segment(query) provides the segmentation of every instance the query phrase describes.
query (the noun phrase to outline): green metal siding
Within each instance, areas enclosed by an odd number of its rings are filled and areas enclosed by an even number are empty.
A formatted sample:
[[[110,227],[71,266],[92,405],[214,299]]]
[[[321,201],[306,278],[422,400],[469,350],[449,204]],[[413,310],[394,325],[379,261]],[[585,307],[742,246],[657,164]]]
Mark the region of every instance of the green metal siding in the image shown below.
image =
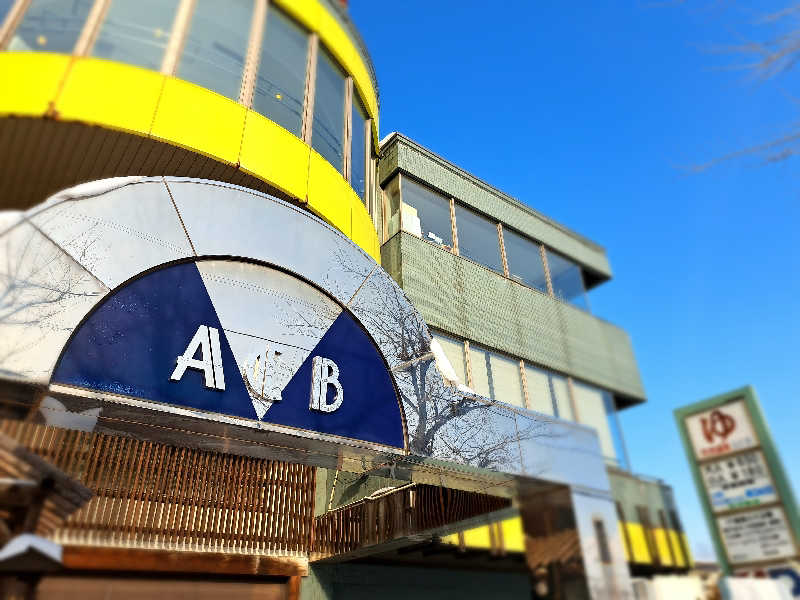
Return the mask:
[[[395,134],[382,148],[382,154],[379,162],[378,177],[381,183],[398,169],[415,177],[448,195],[566,255],[604,278],[611,278],[611,270],[604,248],[584,238],[531,209],[518,201],[483,182],[408,139]]]
[[[521,285],[472,262],[406,233],[399,233],[385,244],[382,252],[383,266],[399,283],[430,326],[469,340],[592,383],[628,398],[644,400],[645,396],[629,337],[619,328],[578,309],[531,288]]]

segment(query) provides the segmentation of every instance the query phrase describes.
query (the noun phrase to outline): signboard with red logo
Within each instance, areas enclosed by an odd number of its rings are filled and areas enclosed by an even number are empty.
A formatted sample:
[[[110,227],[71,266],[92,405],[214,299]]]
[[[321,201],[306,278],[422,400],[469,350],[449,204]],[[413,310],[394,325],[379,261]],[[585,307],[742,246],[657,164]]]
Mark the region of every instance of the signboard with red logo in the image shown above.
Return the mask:
[[[781,566],[799,558],[800,520],[794,495],[773,442],[754,391],[750,386],[675,410],[676,418],[697,489],[712,535],[721,567],[725,573],[742,572],[785,573]],[[800,599],[800,587],[793,594]]]
[[[696,458],[701,459],[722,456],[738,451],[755,447],[758,443],[743,401],[738,401],[721,407],[695,414],[687,418],[685,422],[692,444],[694,452]]]

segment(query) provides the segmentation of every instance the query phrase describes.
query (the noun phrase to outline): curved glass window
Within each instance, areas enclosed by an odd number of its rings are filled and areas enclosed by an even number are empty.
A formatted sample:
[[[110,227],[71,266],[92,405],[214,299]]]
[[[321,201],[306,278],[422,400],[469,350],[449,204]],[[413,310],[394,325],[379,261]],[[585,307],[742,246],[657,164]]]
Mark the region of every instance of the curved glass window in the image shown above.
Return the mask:
[[[308,46],[308,32],[294,22],[276,8],[270,5],[267,16],[253,101],[253,109],[266,116],[297,136],[301,136],[305,83],[305,75]]]
[[[352,131],[350,165],[351,165],[351,185],[365,204],[366,202],[366,194],[367,150],[366,113],[357,94],[354,89],[353,95],[352,108]]]
[[[344,108],[346,76],[328,51],[320,45],[318,55],[315,89],[314,110],[312,130],[312,147],[331,163],[338,171],[343,172],[343,145],[345,112]]]
[[[8,47],[9,51],[34,51],[64,53],[72,53],[94,0],[32,0]]]
[[[456,204],[455,209],[459,248],[459,254],[483,265],[499,273],[504,273],[500,251],[498,232],[496,223],[463,206]]]
[[[92,56],[133,64],[154,70],[160,69],[178,3],[178,0],[112,0],[98,34],[97,39],[91,52]]]
[[[547,286],[545,273],[539,245],[527,238],[505,227],[503,233],[503,238],[510,278],[546,293]]]
[[[251,20],[253,13],[253,0],[226,0],[223,10],[219,0],[196,0],[194,10],[180,63],[177,70],[177,76],[217,92],[233,100],[238,100],[240,91]]]

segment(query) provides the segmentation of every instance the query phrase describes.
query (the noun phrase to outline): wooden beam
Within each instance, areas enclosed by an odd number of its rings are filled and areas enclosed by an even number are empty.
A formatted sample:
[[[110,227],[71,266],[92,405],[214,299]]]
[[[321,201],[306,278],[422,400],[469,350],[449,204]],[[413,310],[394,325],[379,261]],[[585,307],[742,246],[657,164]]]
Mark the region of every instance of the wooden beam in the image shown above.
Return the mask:
[[[293,576],[308,576],[308,558],[287,556],[258,556],[218,553],[167,551],[67,545],[63,547],[63,563],[66,568],[77,570],[166,572],[173,573],[194,573],[234,575]]]

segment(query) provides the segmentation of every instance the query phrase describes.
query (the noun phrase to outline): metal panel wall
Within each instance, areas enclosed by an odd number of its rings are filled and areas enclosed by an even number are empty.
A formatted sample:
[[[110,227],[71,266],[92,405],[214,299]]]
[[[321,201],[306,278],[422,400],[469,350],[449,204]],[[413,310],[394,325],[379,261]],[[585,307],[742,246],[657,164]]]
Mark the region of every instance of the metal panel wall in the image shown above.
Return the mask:
[[[382,147],[378,176],[381,183],[398,169],[411,175],[487,215],[512,226],[527,235],[562,253],[605,278],[611,278],[611,270],[604,248],[558,224],[443,159],[432,152],[399,134],[394,134]]]
[[[629,338],[624,331],[611,324],[540,292],[507,279],[475,263],[452,254],[407,233],[400,233],[387,242],[382,249],[383,266],[402,286],[405,292],[430,326],[469,340],[592,383],[628,398],[644,400],[645,394]]]

